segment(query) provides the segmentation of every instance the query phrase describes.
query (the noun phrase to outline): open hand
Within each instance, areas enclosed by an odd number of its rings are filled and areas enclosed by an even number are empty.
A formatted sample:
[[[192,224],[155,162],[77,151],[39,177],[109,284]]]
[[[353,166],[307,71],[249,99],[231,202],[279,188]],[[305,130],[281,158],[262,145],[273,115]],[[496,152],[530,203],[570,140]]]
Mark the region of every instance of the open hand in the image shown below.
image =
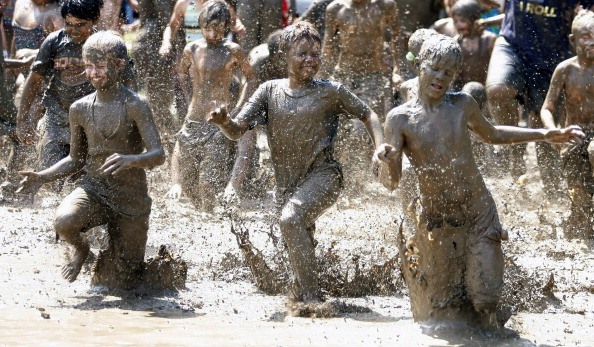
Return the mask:
[[[545,141],[552,143],[564,143],[569,142],[577,144],[582,144],[582,138],[585,138],[585,135],[579,126],[570,126],[562,129],[554,129],[548,130],[545,136]]]
[[[105,174],[112,174],[114,175],[131,166],[133,162],[134,156],[130,155],[123,155],[116,153],[107,158],[105,162],[100,169]]]
[[[223,105],[210,112],[207,116],[206,120],[210,123],[212,123],[216,125],[222,125],[226,124],[229,120],[229,118],[226,105]]]
[[[17,194],[23,194],[28,195],[33,194],[39,190],[43,183],[41,176],[37,172],[29,171],[22,171],[18,173],[25,177],[21,180],[19,188],[16,191]]]

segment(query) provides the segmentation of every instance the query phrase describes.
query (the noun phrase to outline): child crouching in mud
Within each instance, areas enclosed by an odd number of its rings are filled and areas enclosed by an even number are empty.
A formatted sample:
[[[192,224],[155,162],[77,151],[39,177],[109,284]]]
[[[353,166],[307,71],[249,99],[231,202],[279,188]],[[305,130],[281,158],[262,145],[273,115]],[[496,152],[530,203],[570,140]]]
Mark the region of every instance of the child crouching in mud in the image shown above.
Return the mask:
[[[561,143],[571,141],[579,142],[583,134],[579,127],[549,130],[520,128],[509,126],[494,126],[484,118],[475,100],[466,93],[446,93],[462,65],[462,51],[456,40],[437,34],[425,42],[415,62],[419,71],[418,92],[413,99],[391,111],[387,117],[384,135],[389,146],[387,152],[377,154],[386,164],[382,166],[381,179],[385,187],[392,191],[398,186],[401,176],[403,151],[409,159],[418,177],[422,212],[418,220],[417,231],[407,245],[401,245],[402,271],[409,289],[413,316],[416,321],[459,321],[486,328],[501,328],[507,319],[497,312],[503,284],[504,260],[500,241],[508,239],[507,234],[500,224],[495,203],[481,176],[472,154],[470,130],[485,142],[493,144],[510,144],[534,141]]]
[[[290,295],[290,309],[297,310],[307,304],[313,307],[323,301],[319,292],[314,236],[315,222],[321,214],[335,203],[343,187],[343,179],[339,163],[333,158],[333,148],[340,114],[361,119],[376,145],[382,147],[383,138],[378,117],[369,107],[339,83],[314,78],[319,69],[321,45],[320,36],[313,26],[306,22],[300,22],[285,29],[280,38],[280,50],[285,55],[289,78],[269,81],[261,85],[235,118],[229,116],[224,106],[210,113],[209,121],[219,126],[227,137],[237,140],[248,130],[260,124],[266,127],[276,182],[276,199],[280,212],[280,229],[286,243],[290,262],[296,280]]]
[[[123,288],[135,287],[140,279],[144,259],[151,203],[148,193],[145,169],[161,165],[165,159],[164,150],[148,103],[120,83],[120,77],[127,60],[127,48],[122,38],[110,32],[99,32],[89,37],[83,47],[83,57],[86,75],[97,91],[73,103],[69,112],[71,136],[71,148],[68,156],[49,168],[39,172],[20,172],[24,177],[20,191],[26,193],[39,188],[42,184],[66,177],[83,170],[84,174],[77,186],[62,202],[55,212],[54,227],[59,238],[73,246],[74,251],[62,269],[62,276],[70,282],[75,280],[89,254],[89,245],[81,234],[96,226],[106,224],[110,239],[110,248],[114,261],[111,265],[116,282]]]

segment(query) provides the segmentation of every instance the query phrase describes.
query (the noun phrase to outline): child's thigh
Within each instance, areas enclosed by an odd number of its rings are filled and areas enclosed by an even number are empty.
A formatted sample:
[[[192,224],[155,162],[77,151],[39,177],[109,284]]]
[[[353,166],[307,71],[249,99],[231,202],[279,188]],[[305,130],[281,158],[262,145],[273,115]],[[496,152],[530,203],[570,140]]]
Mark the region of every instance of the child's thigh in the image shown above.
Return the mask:
[[[225,184],[229,179],[236,156],[236,143],[228,139],[218,130],[204,145],[202,154],[203,158],[200,164],[200,175],[205,181],[214,183]]]
[[[519,92],[524,91],[526,87],[526,80],[523,71],[523,64],[512,46],[502,37],[499,37],[496,41],[489,64],[486,83],[485,84],[487,88],[496,85],[511,85]]]
[[[56,210],[54,218],[54,224],[57,229],[78,231],[84,232],[96,226],[107,223],[109,219],[107,210],[99,201],[91,196],[83,189],[79,187],[72,191],[69,195],[65,197]]]
[[[465,278],[466,280],[467,292],[473,304],[484,304],[497,303],[501,294],[503,284],[504,262],[503,254],[501,246],[501,241],[486,237],[480,237],[467,243],[466,273]],[[493,230],[493,234],[499,234],[499,231]],[[496,228],[493,224],[487,229]],[[484,233],[489,233],[489,230]]]
[[[296,190],[288,200],[287,204],[283,207],[282,215],[291,214],[298,214],[305,222],[307,226],[312,225],[319,216],[336,202],[342,189],[342,178],[340,173],[334,170],[324,170],[310,175]]]

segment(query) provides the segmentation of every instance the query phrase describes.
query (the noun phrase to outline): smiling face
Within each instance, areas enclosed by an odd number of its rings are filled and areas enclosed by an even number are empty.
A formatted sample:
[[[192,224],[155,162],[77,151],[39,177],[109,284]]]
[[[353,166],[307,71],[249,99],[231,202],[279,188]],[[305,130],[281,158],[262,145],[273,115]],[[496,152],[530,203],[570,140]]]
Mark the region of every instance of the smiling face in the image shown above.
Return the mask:
[[[80,19],[71,15],[67,15],[65,19],[65,27],[67,34],[72,40],[74,42],[80,44],[84,43],[92,33],[93,29],[93,21],[90,20]]]
[[[119,78],[119,74],[123,65],[123,61],[95,51],[85,52],[83,58],[85,65],[85,71],[87,77],[95,89],[100,90],[104,90],[112,86],[118,82]]]
[[[455,13],[452,17],[453,19],[454,25],[457,31],[460,35],[464,37],[467,36],[472,36],[474,33],[474,25],[469,19],[456,14]]]
[[[320,60],[321,52],[321,45],[317,42],[312,42],[306,39],[302,39],[298,41],[288,50],[286,58],[289,76],[303,82],[308,82],[312,80],[318,71],[321,59]]]

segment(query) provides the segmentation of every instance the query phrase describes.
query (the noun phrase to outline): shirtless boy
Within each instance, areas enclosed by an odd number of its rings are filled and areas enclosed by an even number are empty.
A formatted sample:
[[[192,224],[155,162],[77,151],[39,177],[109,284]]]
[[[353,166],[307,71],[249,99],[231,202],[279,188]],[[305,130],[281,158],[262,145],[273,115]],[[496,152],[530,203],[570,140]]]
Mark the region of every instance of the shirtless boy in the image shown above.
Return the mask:
[[[89,246],[81,234],[96,226],[106,224],[110,239],[110,248],[114,261],[112,265],[115,276],[124,288],[134,287],[142,273],[151,203],[148,191],[145,169],[161,165],[166,159],[149,104],[121,84],[120,77],[128,62],[125,42],[117,35],[107,32],[98,32],[86,40],[82,54],[85,65],[85,73],[97,91],[77,101],[70,107],[70,125],[72,137],[70,155],[49,168],[39,172],[23,171],[22,191],[26,192],[41,185],[83,170],[84,174],[76,189],[67,196],[56,210],[54,224],[57,235],[75,249],[62,269],[62,276],[71,282],[76,279],[89,253]]]
[[[210,114],[209,121],[218,125],[228,138],[237,140],[247,131],[260,124],[266,127],[276,183],[276,201],[280,211],[280,229],[287,246],[290,263],[296,280],[291,296],[295,302],[316,303],[320,302],[314,244],[315,221],[323,212],[335,203],[343,186],[341,168],[333,156],[333,147],[340,114],[361,120],[377,145],[382,147],[381,125],[375,113],[359,99],[339,83],[314,78],[320,65],[321,39],[311,23],[299,22],[286,28],[281,36],[280,49],[285,55],[289,78],[270,81],[262,84],[235,118],[231,118],[223,106]]]
[[[343,84],[376,112],[382,120],[385,114],[385,103],[390,84],[388,77],[390,73],[384,58],[384,44],[387,32],[390,32],[390,53],[393,66],[392,76],[395,88],[401,83],[398,66],[402,63],[404,55],[399,44],[399,18],[396,3],[392,0],[338,0],[331,3],[326,10],[326,23],[322,54],[322,66],[320,70],[320,78],[330,78]],[[357,196],[365,177],[370,174],[368,159],[373,150],[363,128],[360,123],[343,120],[341,124],[337,142],[337,157],[344,166],[347,192]]]
[[[93,32],[93,27],[99,17],[102,4],[102,0],[64,0],[61,6],[61,14],[65,21],[65,28],[52,33],[45,39],[33,64],[31,71],[25,83],[17,120],[17,134],[24,144],[31,145],[38,141],[39,160],[38,169],[42,170],[48,168],[68,155],[70,147],[70,133],[68,111],[73,102],[93,92],[94,88],[91,81],[86,78],[82,56],[82,47],[86,40]],[[35,129],[39,119],[28,116],[38,116],[27,111],[32,107],[35,97],[43,85],[45,89],[43,103],[46,108],[38,140]],[[130,65],[126,65],[123,76],[125,85],[130,86],[134,84],[134,80]]]
[[[500,225],[495,204],[474,161],[471,148],[470,130],[485,142],[496,144],[508,144],[532,141],[545,141],[559,143],[577,139],[584,134],[576,127],[550,130],[517,128],[509,126],[494,126],[485,119],[474,99],[465,93],[446,93],[462,65],[462,51],[456,40],[437,34],[425,42],[416,61],[419,72],[419,88],[416,98],[392,110],[387,117],[385,127],[386,142],[393,147],[386,153],[377,153],[386,163],[382,171],[382,183],[390,190],[395,189],[400,182],[403,152],[408,157],[418,177],[422,212],[409,250],[419,250],[415,262],[405,256],[402,270],[409,288],[413,315],[416,321],[437,320],[463,320],[475,325],[477,319],[485,326],[498,327],[495,315],[503,284],[503,255],[500,241],[507,239],[507,233]]]
[[[226,138],[217,127],[205,121],[209,113],[219,106],[228,104],[231,99],[230,87],[232,82],[234,69],[239,68],[247,80],[242,96],[238,102],[238,107],[242,104],[245,95],[251,94],[253,87],[252,71],[242,50],[237,44],[226,41],[224,36],[230,25],[231,16],[226,3],[220,0],[208,1],[200,16],[204,38],[190,43],[185,47],[179,70],[179,77],[185,94],[191,101],[184,125],[178,134],[172,158],[172,187],[169,193],[170,197],[179,197],[182,192],[186,193],[197,207],[207,212],[212,212],[216,204],[216,195],[223,192],[229,179],[236,153],[236,144]]]
[[[550,86],[540,114],[545,127],[549,129],[557,129],[555,113],[561,95],[565,95],[565,118],[562,125],[574,124],[579,125],[583,129],[587,136],[584,142],[576,145],[567,146],[561,151],[563,167],[568,185],[568,190],[571,201],[571,214],[566,223],[566,236],[590,239],[594,237],[592,226],[594,215],[594,207],[592,203],[592,197],[594,193],[594,182],[592,162],[594,158],[594,145],[592,141],[594,134],[594,12],[588,10],[579,12],[572,24],[572,30],[569,38],[575,49],[577,56],[564,61],[558,65],[553,74]]]

